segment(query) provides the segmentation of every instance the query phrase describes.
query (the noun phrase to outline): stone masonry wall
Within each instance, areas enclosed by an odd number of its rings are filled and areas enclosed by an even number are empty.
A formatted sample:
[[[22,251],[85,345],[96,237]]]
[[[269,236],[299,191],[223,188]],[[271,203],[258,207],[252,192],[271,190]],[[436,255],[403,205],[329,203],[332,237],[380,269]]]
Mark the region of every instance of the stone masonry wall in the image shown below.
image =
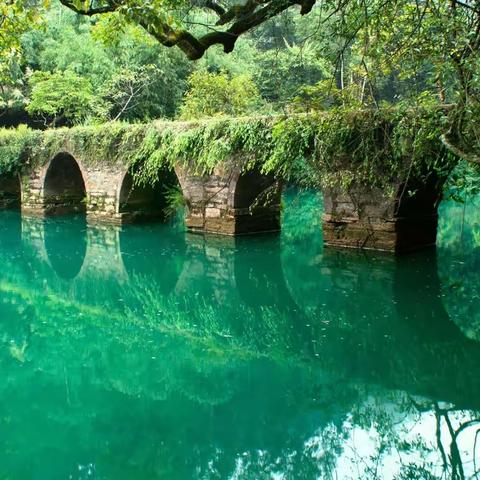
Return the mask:
[[[81,171],[86,190],[85,205],[88,222],[94,222],[121,223],[121,217],[118,213],[118,193],[122,179],[126,171],[126,166],[107,163],[90,166],[85,166],[79,158],[72,155]],[[23,177],[22,182],[22,211],[26,214],[40,216],[62,214],[61,201],[56,206],[46,201],[45,188],[45,178],[50,162],[40,168]]]
[[[205,176],[189,174],[185,168],[177,167],[176,172],[187,203],[186,226],[193,232],[205,232],[232,235],[263,232],[280,231],[280,209],[281,187],[279,183],[272,179],[269,183],[270,193],[266,201],[260,201],[258,205],[253,202],[249,207],[238,208],[235,203],[235,198],[238,188],[248,188],[248,183],[238,184],[241,177],[240,168],[234,165],[229,168],[225,167],[217,167],[211,175]],[[261,176],[260,172],[255,174]]]
[[[397,186],[394,194],[389,196],[383,190],[370,188],[358,189],[347,194],[331,190],[324,192],[323,234],[325,246],[381,250],[399,253],[421,249],[435,244],[438,219],[437,210],[438,203],[441,197],[441,191],[436,191],[432,185],[426,196],[421,190],[413,197],[399,195],[404,190],[401,186]]]
[[[280,230],[280,205],[281,187],[278,182],[257,172],[250,172],[246,178],[241,173],[241,162],[235,159],[225,166],[217,167],[211,175],[197,175],[189,173],[187,168],[178,166],[175,171],[188,207],[186,218],[186,227],[193,231],[232,235],[259,232],[276,231]],[[58,154],[71,159],[71,166],[64,162],[61,169],[73,168],[80,171],[85,187],[85,198],[80,206],[86,211],[88,223],[101,223],[120,224],[141,219],[139,215],[134,215],[130,212],[121,211],[120,207],[122,188],[122,184],[127,177],[128,166],[105,159],[94,164],[85,162],[80,155],[66,149]],[[52,195],[49,189],[48,181],[52,174],[49,168],[57,168],[55,162],[58,155],[44,165],[22,178],[22,212],[28,215],[42,216],[63,214],[69,211],[77,211],[69,204],[78,192],[69,192],[67,188],[57,195]]]

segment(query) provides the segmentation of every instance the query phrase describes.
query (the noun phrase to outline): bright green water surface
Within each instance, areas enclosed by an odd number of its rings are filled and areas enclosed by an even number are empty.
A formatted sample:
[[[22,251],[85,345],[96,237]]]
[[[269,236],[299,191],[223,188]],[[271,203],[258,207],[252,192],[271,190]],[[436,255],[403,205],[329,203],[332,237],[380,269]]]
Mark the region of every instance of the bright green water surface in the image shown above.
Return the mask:
[[[123,228],[87,228],[81,219],[22,220],[17,213],[0,212],[0,479],[107,479],[111,480],[190,479],[390,479],[479,478],[480,459],[480,319],[480,202],[463,205],[442,203],[438,250],[396,258],[392,256],[322,249],[319,202],[312,193],[286,196],[282,235],[232,239],[186,235],[178,225],[155,225]]]

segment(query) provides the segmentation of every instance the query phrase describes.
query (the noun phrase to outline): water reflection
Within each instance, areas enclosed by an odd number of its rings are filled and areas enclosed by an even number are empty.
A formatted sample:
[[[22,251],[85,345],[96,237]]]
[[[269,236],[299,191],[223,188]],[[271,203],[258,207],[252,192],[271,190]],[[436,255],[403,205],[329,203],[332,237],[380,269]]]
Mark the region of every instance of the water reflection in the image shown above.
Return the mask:
[[[156,283],[159,295],[167,295],[174,290],[183,267],[186,247],[184,234],[168,225],[161,224],[138,227],[134,225],[124,228],[120,232],[120,247],[122,260],[129,278],[133,281],[142,279],[147,283]]]
[[[9,210],[1,212],[0,219],[0,248],[4,251],[11,251],[12,255],[18,248],[21,243],[21,216],[19,211]]]
[[[0,367],[5,379],[0,385],[0,478],[132,479],[137,478],[214,479],[394,479],[475,478],[480,459],[476,441],[480,404],[480,343],[466,337],[461,323],[449,316],[459,297],[448,294],[442,273],[447,258],[445,250],[395,259],[389,256],[323,250],[317,229],[301,234],[305,208],[319,212],[314,199],[286,207],[287,227],[281,239],[269,236],[236,240],[190,236],[166,226],[82,229],[76,224],[23,225],[23,251],[16,256],[0,244],[0,261],[4,267],[0,284]],[[4,241],[12,244],[16,229],[5,218]],[[73,274],[58,274],[67,263]],[[73,259],[83,257],[81,266]]]
[[[50,263],[53,269],[60,278],[69,280],[75,278],[81,269],[85,259],[87,243],[86,238],[86,223],[85,216],[81,215],[76,215],[69,218],[51,219],[47,219],[43,222],[45,249]]]
[[[281,239],[276,235],[264,235],[253,239],[241,237],[237,240],[237,250],[235,254],[235,267],[234,271],[237,288],[242,299],[247,304],[254,308],[275,307],[281,309],[295,309],[295,305],[288,290],[283,273],[281,259]]]
[[[478,213],[480,209],[480,197],[467,198],[464,204],[450,202],[441,205],[441,212],[438,245],[439,256],[441,260],[439,264],[439,271],[443,300],[450,317],[461,329],[466,336],[480,342],[480,283],[478,279],[478,272],[480,272],[480,217]]]

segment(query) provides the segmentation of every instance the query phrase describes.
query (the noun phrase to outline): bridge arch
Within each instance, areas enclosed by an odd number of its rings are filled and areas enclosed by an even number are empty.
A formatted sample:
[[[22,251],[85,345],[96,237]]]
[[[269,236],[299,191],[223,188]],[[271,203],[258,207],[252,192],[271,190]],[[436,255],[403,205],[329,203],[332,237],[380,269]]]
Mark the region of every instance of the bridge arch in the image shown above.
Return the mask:
[[[236,229],[235,233],[271,232],[280,230],[280,211],[282,188],[281,183],[277,180],[273,174],[263,174],[257,169],[242,172],[231,182],[230,189],[231,193],[229,203],[234,213],[236,220]]]
[[[21,193],[22,189],[20,176],[16,174],[4,174],[0,176],[0,209],[8,209],[19,208],[21,204]]]
[[[168,197],[170,190],[181,187],[176,174],[173,169],[162,169],[159,176],[159,180],[153,185],[136,181],[135,176],[135,172],[130,169],[122,176],[118,189],[117,200],[117,213],[121,218],[121,223],[131,223],[139,221],[158,220],[165,220],[167,216],[167,209],[169,205]]]
[[[396,251],[407,251],[425,247],[435,245],[436,241],[438,221],[438,207],[442,198],[443,187],[447,177],[439,178],[437,175],[431,174],[424,180],[414,178],[405,183],[399,185],[396,195],[393,215],[397,222],[397,226]]]
[[[264,175],[255,170],[250,170],[240,174],[236,179],[232,180],[233,202],[232,207],[241,209],[261,207],[274,198],[279,204],[281,191],[275,183],[275,179],[273,174]]]
[[[44,210],[45,215],[57,215],[71,213],[86,213],[86,200],[87,194],[84,170],[79,162],[69,152],[60,152],[50,162],[46,168],[42,183]]]

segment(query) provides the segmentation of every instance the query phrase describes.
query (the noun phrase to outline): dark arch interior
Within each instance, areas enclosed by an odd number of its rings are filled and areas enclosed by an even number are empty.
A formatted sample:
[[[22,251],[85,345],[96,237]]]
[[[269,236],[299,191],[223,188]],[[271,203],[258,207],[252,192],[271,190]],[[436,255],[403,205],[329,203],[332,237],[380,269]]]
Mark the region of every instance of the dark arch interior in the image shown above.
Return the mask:
[[[84,216],[77,216],[67,221],[55,218],[45,219],[44,228],[45,248],[52,268],[57,274],[61,278],[68,280],[75,278],[81,270],[85,258],[87,245],[86,230],[86,221]]]
[[[135,181],[133,172],[128,172],[125,176],[120,190],[119,207],[119,212],[122,216],[125,223],[136,221],[161,220],[165,220],[168,216],[167,212],[169,204],[169,191],[180,187],[174,171],[164,169],[160,175],[160,180],[156,182],[154,186],[139,184]]]
[[[236,185],[234,199],[234,208],[248,208],[255,204],[261,206],[268,204],[280,203],[280,194],[276,192],[269,192],[269,188],[274,184],[275,180],[273,174],[263,175],[256,171],[249,171],[240,175]],[[268,196],[273,194],[277,196],[278,198],[273,199]]]
[[[20,180],[18,175],[10,174],[11,175],[0,175],[0,208],[7,209],[19,208],[21,200],[21,191]]]
[[[424,181],[417,179],[411,180],[406,184],[401,185],[397,194],[395,210],[395,214],[399,221],[397,228],[397,243],[396,247],[398,251],[407,251],[431,245],[435,245],[436,241],[438,221],[438,206],[442,197],[442,192],[445,179],[432,174]]]
[[[403,184],[399,190],[397,200],[397,215],[400,217],[427,215],[435,215],[442,196],[442,190],[445,179],[439,179],[436,175],[430,175],[426,181],[417,180],[408,182],[408,184]]]
[[[86,209],[85,196],[86,198],[86,190],[84,180],[78,164],[72,156],[66,153],[61,153],[52,160],[45,176],[44,191],[45,213],[51,215],[71,213],[85,213]]]

